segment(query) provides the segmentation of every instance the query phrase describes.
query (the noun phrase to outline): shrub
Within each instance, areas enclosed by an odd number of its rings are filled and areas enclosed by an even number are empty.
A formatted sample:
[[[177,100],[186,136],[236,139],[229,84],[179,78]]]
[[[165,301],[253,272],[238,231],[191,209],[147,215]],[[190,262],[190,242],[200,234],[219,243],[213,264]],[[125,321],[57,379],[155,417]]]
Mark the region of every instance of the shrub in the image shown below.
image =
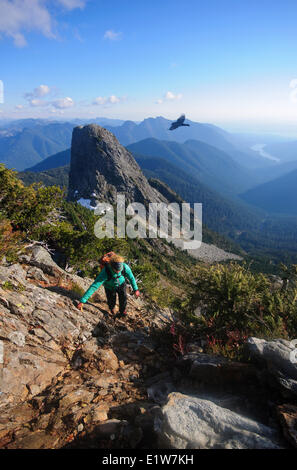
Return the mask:
[[[0,163],[0,209],[5,216],[10,220],[15,229],[19,229],[29,234],[33,233],[35,227],[39,226],[42,222],[46,221],[49,215],[53,210],[61,205],[63,195],[63,191],[57,187],[44,187],[39,184],[34,184],[27,187],[17,178],[12,170],[6,169],[4,165]]]
[[[15,262],[22,250],[22,242],[23,236],[20,231],[14,231],[10,221],[5,218],[1,218],[1,212],[0,215],[0,263],[5,255],[7,262]]]
[[[76,283],[72,283],[71,292],[80,298],[82,297],[85,292],[86,291],[82,288]]]
[[[259,336],[267,339],[279,337],[286,338],[295,338],[297,334],[297,288],[294,282],[286,289],[273,289],[270,280],[265,275],[251,272],[248,267],[232,263],[228,265],[198,266],[195,278],[195,287],[192,293],[185,302],[180,302],[180,319],[183,330],[190,330],[192,335],[203,337],[207,340],[209,350],[213,352],[220,352],[233,357],[249,336]]]

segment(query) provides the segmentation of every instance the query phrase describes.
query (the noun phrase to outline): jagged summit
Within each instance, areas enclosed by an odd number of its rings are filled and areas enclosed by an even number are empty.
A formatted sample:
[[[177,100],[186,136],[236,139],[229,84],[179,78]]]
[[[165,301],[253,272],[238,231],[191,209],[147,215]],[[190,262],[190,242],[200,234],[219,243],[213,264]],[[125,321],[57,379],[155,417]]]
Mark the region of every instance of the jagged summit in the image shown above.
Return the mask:
[[[116,202],[117,193],[125,194],[128,202],[158,202],[164,199],[157,191],[150,186],[146,178],[130,152],[121,145],[113,134],[101,126],[94,124],[84,126],[79,126],[74,128],[72,137],[71,158],[69,181],[68,199],[74,201],[82,198],[91,200],[93,205],[98,201],[107,201],[112,203]]]

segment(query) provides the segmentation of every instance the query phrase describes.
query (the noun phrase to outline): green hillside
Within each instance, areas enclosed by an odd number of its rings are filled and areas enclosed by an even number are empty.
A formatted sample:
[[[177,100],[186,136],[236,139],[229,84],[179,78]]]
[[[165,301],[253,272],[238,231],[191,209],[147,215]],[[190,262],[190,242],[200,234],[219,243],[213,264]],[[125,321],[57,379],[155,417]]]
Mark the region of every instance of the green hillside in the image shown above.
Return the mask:
[[[132,153],[136,153],[147,156],[164,158],[190,175],[199,179],[199,181],[209,187],[226,195],[235,195],[239,192],[243,192],[243,188],[247,189],[256,184],[258,178],[248,170],[237,163],[226,153],[212,146],[196,140],[190,140],[182,144],[176,142],[162,141],[155,139],[145,139],[145,140],[132,144],[127,147]]]
[[[13,135],[9,137],[2,137],[0,140],[0,162],[4,163],[7,167],[21,171],[34,165],[40,162],[44,159],[50,156],[66,149],[70,146],[73,127],[72,123],[52,123],[44,125],[36,125],[35,127],[25,128],[17,132]]]
[[[241,195],[242,199],[247,202],[267,211],[271,213],[277,213],[287,215],[297,215],[297,169],[291,172],[274,180],[258,186],[246,192]]]

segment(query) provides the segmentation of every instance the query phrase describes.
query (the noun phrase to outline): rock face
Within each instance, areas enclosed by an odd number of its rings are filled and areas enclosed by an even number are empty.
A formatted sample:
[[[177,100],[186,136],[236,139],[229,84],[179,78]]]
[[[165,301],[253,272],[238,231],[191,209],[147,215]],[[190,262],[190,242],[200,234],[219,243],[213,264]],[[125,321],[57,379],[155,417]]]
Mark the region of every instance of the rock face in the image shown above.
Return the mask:
[[[94,301],[85,305],[82,312],[76,308],[77,289],[86,290],[91,281],[66,272],[58,266],[43,247],[35,247],[21,258],[21,263],[0,266],[0,448],[18,449],[57,448],[65,447],[80,448],[154,448],[158,446],[176,448],[275,448],[296,445],[296,404],[283,400],[281,393],[266,388],[267,368],[249,364],[239,364],[198,352],[193,343],[190,352],[177,361],[172,354],[172,347],[161,339],[159,335],[152,336],[153,329],[168,329],[173,319],[168,310],[154,311],[151,305],[146,305],[140,300],[128,297],[128,318],[121,320],[109,316],[104,295],[99,292]],[[269,363],[269,371],[283,381],[296,381],[294,370],[287,363],[288,344],[282,340],[270,343],[252,338],[250,344],[264,364]],[[283,444],[278,435],[275,409],[288,444]]]
[[[284,432],[284,434],[288,440],[293,446],[297,448],[297,406],[290,404],[286,404],[278,407],[278,413]]]
[[[154,345],[148,333],[149,321],[142,319],[148,315],[142,301],[128,296],[129,317],[124,322],[109,317],[104,295],[98,291],[95,304],[89,303],[85,305],[82,312],[76,308],[77,288],[85,291],[92,281],[68,273],[58,267],[44,247],[36,246],[21,259],[21,264],[0,265],[0,448],[58,448],[69,446],[88,448],[98,445],[109,448],[115,448],[120,445],[128,448],[135,447],[144,438],[149,442],[153,432],[153,414],[149,411],[155,404],[147,400],[145,385],[140,377],[142,369],[157,371],[164,366],[160,349]]]
[[[291,396],[296,398],[297,394],[297,376],[296,347],[289,341],[281,339],[271,341],[255,338],[249,338],[248,343],[248,349],[253,357],[265,364],[271,376],[273,377],[275,385],[280,388],[285,396]]]
[[[95,124],[74,127],[72,138],[68,196],[69,201],[77,201],[89,209],[94,209],[101,202],[117,203],[117,195],[125,195],[127,205],[132,202],[137,202],[146,205],[150,203],[181,203],[182,199],[163,183],[157,180],[153,180],[150,185],[131,153],[119,143],[115,136],[107,130]],[[215,246],[202,243],[200,248],[189,250],[189,254],[196,258],[209,262],[220,261],[230,259],[241,259],[238,255],[226,252]],[[183,249],[183,240],[179,238],[172,238],[164,236],[177,247]],[[163,213],[167,218],[167,209],[163,208]],[[179,210],[176,214],[179,218]],[[145,226],[146,220],[142,220]]]
[[[193,396],[189,396],[178,393],[170,393],[168,403],[162,408],[162,415],[157,417],[155,421],[155,428],[159,435],[159,443],[161,447],[175,449],[276,449],[281,447],[278,441],[276,431],[262,424],[244,417],[225,408],[221,407],[210,401]]]
[[[127,202],[158,202],[166,200],[158,191],[151,187],[132,155],[121,145],[113,134],[105,129],[94,124],[74,128],[72,138],[71,157],[68,198],[73,201],[81,199],[91,200],[95,207],[97,201],[107,201],[111,203],[116,203],[116,199],[117,193],[125,194]]]

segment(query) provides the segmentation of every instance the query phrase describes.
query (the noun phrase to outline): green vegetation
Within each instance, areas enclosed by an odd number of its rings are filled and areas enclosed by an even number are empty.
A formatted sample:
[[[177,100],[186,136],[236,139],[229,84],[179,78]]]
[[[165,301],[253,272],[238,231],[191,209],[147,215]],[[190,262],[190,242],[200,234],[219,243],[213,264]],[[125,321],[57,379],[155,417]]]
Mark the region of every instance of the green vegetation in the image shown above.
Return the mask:
[[[248,267],[232,263],[227,265],[200,266],[196,268],[194,283],[191,294],[183,301],[179,301],[180,323],[181,331],[195,338],[200,337],[206,339],[209,351],[226,355],[230,357],[241,357],[244,343],[249,336],[255,336],[268,339],[275,338],[284,338],[289,339],[296,338],[297,332],[297,265],[288,268],[282,264],[283,273],[282,277],[283,283],[282,287],[274,285],[268,277],[260,273],[252,273]]]
[[[94,234],[94,225],[98,219],[93,212],[76,203],[66,201],[62,190],[56,186],[46,187],[35,183],[26,187],[18,178],[14,171],[6,169],[4,165],[0,165],[0,257],[6,256],[7,261],[16,261],[28,240],[44,241],[59,257],[59,264],[63,267],[67,264],[71,265],[81,276],[96,277],[99,269],[98,262],[103,254],[110,251],[120,252],[132,265],[133,270],[140,281],[141,290],[150,298],[167,306],[174,299],[173,290],[177,296],[187,283],[189,275],[189,268],[195,264],[194,260],[174,247],[161,240],[125,239],[98,239]],[[163,285],[166,280],[166,286]]]
[[[95,237],[93,229],[97,219],[93,212],[76,203],[66,201],[62,190],[57,187],[45,187],[39,184],[34,184],[27,187],[17,178],[15,172],[0,165],[0,257],[5,256],[8,261],[15,261],[29,240],[45,241],[60,258],[59,263],[62,267],[69,263],[82,276],[96,277],[98,273],[98,261],[103,254],[111,250],[121,253],[130,264],[137,279],[141,290],[150,302],[155,301],[160,307],[173,306],[180,319],[177,325],[181,338],[202,338],[207,341],[207,347],[209,351],[237,358],[242,356],[244,342],[248,336],[295,338],[297,334],[297,267],[281,265],[277,268],[283,280],[283,287],[274,285],[272,280],[266,275],[257,271],[262,263],[260,257],[249,266],[243,263],[223,263],[210,266],[195,262],[193,258],[177,249],[171,244],[159,239],[99,239]],[[82,290],[73,284],[72,291],[78,295],[82,294]],[[182,348],[184,343],[180,338],[177,346]],[[164,185],[163,190],[169,191]]]
[[[65,167],[60,167],[41,172],[36,172],[30,171],[22,172],[18,173],[18,177],[22,180],[25,185],[30,185],[34,183],[41,183],[46,186],[58,186],[62,189],[68,187],[69,171],[69,166],[63,166]]]
[[[16,285],[13,284],[9,281],[5,281],[2,285],[1,287],[5,290],[14,291],[12,290],[19,292],[23,292],[25,290],[24,286],[20,283],[19,283]]]
[[[11,222],[1,214],[0,210],[0,259],[3,259],[4,255],[8,262],[14,262],[17,260],[18,256],[22,252],[23,246],[22,242],[23,238],[22,234],[18,231],[19,232],[14,232]]]

